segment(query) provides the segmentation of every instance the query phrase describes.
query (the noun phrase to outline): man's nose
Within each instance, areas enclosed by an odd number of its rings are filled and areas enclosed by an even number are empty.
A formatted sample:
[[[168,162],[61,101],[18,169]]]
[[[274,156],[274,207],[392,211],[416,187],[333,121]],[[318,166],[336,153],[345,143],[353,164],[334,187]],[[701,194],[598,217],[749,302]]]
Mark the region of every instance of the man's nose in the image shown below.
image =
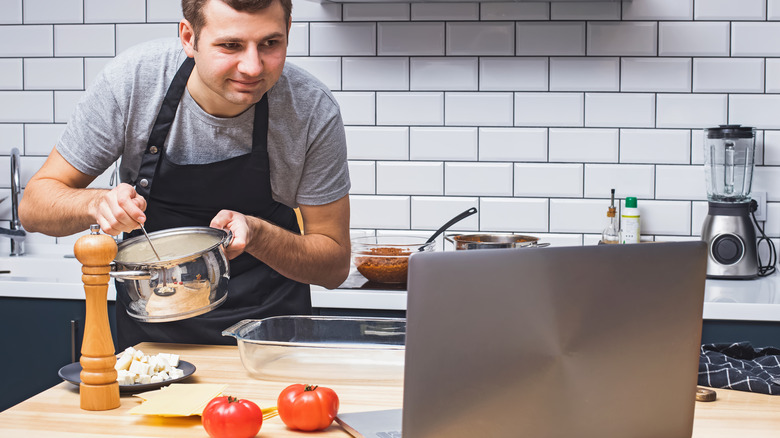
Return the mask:
[[[253,48],[250,48],[243,52],[240,61],[238,65],[238,69],[240,73],[250,76],[257,76],[263,71],[263,64],[262,59],[258,51]]]

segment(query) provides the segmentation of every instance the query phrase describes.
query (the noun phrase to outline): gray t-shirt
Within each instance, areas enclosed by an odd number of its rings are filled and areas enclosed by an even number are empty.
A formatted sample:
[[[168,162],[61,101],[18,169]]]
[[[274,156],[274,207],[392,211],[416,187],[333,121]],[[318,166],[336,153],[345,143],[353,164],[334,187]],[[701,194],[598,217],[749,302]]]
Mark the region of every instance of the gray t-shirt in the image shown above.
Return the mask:
[[[59,153],[78,170],[89,175],[99,175],[121,157],[120,181],[131,183],[135,180],[150,133],[166,92],[176,72],[186,57],[179,39],[164,39],[141,44],[122,53],[101,72],[83,96],[57,146]],[[272,195],[275,200],[288,206],[328,204],[345,196],[350,189],[345,133],[338,105],[326,86],[304,70],[287,63],[279,80],[268,92],[269,108],[268,148]],[[203,111],[189,93],[185,91],[165,145],[166,155],[176,164],[205,164],[224,160],[251,152],[254,106],[238,116],[230,118],[215,117]]]

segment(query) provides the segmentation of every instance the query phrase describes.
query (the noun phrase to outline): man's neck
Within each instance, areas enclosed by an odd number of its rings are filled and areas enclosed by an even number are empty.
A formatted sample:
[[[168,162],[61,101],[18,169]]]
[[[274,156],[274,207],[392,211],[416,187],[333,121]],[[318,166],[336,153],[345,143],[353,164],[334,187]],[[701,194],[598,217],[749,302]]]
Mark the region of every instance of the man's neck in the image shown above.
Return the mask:
[[[226,118],[234,117],[246,111],[251,105],[236,105],[229,102],[219,96],[205,85],[199,78],[196,65],[187,82],[187,89],[195,102],[207,113],[215,117]]]

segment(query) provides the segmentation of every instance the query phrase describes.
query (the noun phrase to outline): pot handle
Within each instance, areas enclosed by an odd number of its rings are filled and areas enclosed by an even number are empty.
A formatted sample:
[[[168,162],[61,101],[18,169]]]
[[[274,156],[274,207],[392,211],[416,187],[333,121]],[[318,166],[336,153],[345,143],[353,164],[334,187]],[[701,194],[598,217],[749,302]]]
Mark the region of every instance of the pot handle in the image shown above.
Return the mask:
[[[112,271],[109,273],[110,277],[117,279],[121,281],[126,280],[147,280],[151,279],[151,273],[148,271],[144,271],[141,270],[137,271]]]
[[[227,234],[226,235],[223,239],[222,244],[223,248],[227,248],[232,242],[234,236],[231,230],[226,230]]]
[[[245,326],[253,322],[254,320],[246,319],[241,321],[240,321],[228,328],[222,331],[222,336],[231,336],[238,339],[238,331]]]

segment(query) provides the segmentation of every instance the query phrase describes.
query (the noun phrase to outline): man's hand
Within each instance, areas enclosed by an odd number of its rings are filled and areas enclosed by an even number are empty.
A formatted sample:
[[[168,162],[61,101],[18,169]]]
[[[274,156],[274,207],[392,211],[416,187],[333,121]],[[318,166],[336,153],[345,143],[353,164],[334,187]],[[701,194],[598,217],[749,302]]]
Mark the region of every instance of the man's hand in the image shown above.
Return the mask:
[[[55,147],[45,163],[28,182],[19,209],[20,220],[27,232],[39,232],[53,236],[66,236],[88,229],[90,225],[97,223],[104,232],[114,235],[138,228],[138,223],[144,223],[146,218],[143,212],[147,205],[146,200],[137,194],[129,184],[119,184],[115,189],[86,189],[96,177],[80,172],[61,156]]]
[[[232,259],[244,252],[247,244],[252,238],[252,230],[248,223],[246,216],[238,212],[227,210],[222,210],[211,220],[210,227],[219,229],[228,230],[233,234],[232,241],[226,249],[226,254],[229,259]]]
[[[94,217],[96,222],[100,225],[102,231],[108,234],[117,235],[123,232],[129,232],[135,229],[139,228],[139,224],[143,224],[146,220],[144,213],[147,205],[146,201],[142,196],[137,193],[133,187],[125,183],[121,183],[115,188],[109,191],[103,192],[90,206],[90,214]]]
[[[304,283],[321,285],[328,288],[337,288],[348,276],[350,264],[349,217],[349,198],[346,196],[329,204],[314,206],[299,205],[305,234],[296,233],[257,217],[244,215],[235,211],[225,210],[219,212],[212,220],[210,226],[214,228],[229,230],[233,235],[233,240],[226,250],[227,256],[231,259],[244,252],[250,254],[285,277]]]

